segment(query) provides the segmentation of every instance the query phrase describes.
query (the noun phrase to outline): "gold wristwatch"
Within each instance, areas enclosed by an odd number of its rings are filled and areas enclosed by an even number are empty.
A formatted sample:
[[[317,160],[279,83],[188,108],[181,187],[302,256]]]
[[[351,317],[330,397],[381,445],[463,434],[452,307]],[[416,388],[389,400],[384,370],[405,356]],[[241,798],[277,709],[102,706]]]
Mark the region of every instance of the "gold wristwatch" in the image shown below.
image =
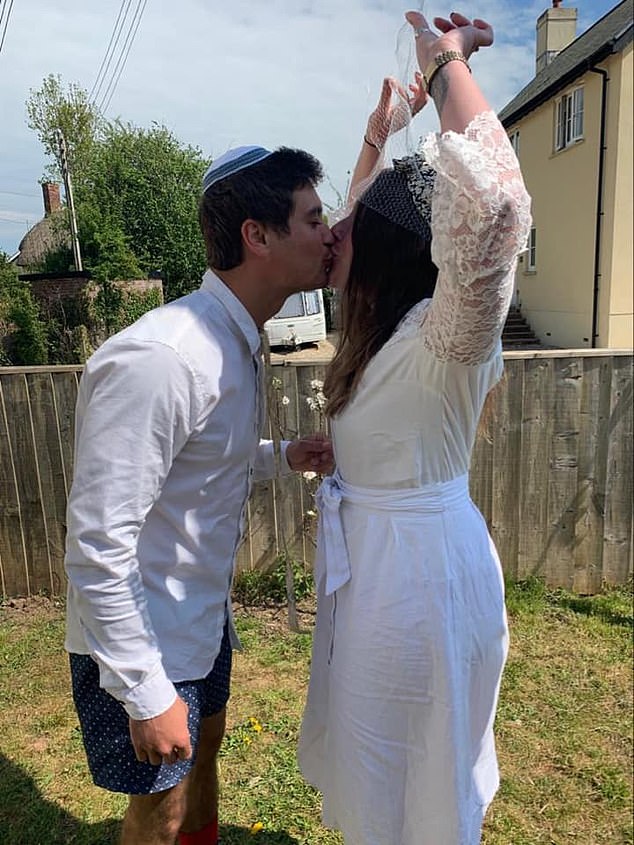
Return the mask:
[[[446,64],[453,61],[459,61],[465,64],[471,73],[471,69],[466,58],[462,52],[455,50],[446,50],[436,55],[429,64],[423,73],[423,80],[426,92],[429,92],[430,86],[433,79],[438,70]]]

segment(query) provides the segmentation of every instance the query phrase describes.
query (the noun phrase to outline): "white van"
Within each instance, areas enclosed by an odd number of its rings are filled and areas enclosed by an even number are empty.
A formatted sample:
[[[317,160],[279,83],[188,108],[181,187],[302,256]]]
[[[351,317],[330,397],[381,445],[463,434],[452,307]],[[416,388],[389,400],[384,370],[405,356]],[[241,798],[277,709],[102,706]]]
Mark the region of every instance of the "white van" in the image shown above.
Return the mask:
[[[295,293],[288,297],[280,311],[266,322],[264,326],[271,347],[280,346],[297,348],[301,345],[307,343],[315,343],[326,339],[326,324],[323,295],[321,289],[312,291]]]

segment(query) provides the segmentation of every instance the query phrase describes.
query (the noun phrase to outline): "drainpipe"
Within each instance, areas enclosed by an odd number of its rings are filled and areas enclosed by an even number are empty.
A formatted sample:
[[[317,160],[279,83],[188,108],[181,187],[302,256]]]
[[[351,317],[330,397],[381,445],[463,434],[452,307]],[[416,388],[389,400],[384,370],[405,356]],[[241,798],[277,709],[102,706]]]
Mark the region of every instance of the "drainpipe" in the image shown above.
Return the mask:
[[[599,299],[600,279],[601,242],[603,210],[603,190],[606,143],[606,137],[607,89],[609,78],[607,71],[601,68],[590,68],[590,72],[602,75],[601,115],[600,130],[600,148],[598,174],[595,239],[594,268],[591,346],[596,349],[598,333]]]

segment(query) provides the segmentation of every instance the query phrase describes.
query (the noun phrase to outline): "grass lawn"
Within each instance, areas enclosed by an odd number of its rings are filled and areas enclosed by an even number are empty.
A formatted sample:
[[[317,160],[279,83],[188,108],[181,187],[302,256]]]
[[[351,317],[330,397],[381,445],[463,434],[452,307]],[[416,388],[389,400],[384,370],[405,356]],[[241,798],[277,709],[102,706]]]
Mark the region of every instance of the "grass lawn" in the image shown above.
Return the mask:
[[[503,685],[496,729],[503,784],[486,821],[483,845],[624,845],[632,841],[632,591],[617,590],[590,599],[545,591],[537,581],[508,590],[512,645]],[[63,607],[46,599],[0,603],[0,843],[10,845],[106,845],[116,842],[117,822],[124,810],[126,799],[95,788],[89,780],[76,719],[69,699],[67,662],[63,649]],[[227,734],[222,753],[221,835],[224,845],[341,845],[342,837],[319,826],[319,796],[302,782],[295,761],[295,748],[309,670],[311,609],[309,601],[299,614],[308,633],[296,634],[287,631],[284,608],[237,606],[235,618],[246,650],[236,658]]]

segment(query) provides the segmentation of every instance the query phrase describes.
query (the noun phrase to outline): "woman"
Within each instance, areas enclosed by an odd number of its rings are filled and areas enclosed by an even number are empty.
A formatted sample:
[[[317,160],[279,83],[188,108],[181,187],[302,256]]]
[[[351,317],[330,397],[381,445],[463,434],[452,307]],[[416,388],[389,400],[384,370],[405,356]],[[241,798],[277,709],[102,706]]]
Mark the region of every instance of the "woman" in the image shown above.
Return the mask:
[[[467,58],[494,40],[490,25],[455,14],[433,21],[440,34],[433,33],[419,12],[405,16],[415,30],[417,56],[426,89],[439,114],[441,135],[426,138],[422,153],[381,172],[360,197],[351,216],[334,226],[336,260],[330,278],[342,286],[342,338],[325,383],[338,472],[324,481],[319,494],[321,517],[316,573],[319,599],[310,686],[299,750],[300,765],[307,779],[323,792],[323,824],[343,831],[346,845],[477,845],[484,815],[497,788],[498,774],[492,729],[507,639],[501,567],[485,524],[468,495],[468,467],[478,421],[487,393],[502,375],[501,332],[512,292],[514,269],[530,228],[529,200],[507,136],[470,74]],[[359,182],[372,171],[389,131],[389,113],[381,108],[371,117],[354,178]],[[413,99],[417,108],[425,98],[424,92]]]

